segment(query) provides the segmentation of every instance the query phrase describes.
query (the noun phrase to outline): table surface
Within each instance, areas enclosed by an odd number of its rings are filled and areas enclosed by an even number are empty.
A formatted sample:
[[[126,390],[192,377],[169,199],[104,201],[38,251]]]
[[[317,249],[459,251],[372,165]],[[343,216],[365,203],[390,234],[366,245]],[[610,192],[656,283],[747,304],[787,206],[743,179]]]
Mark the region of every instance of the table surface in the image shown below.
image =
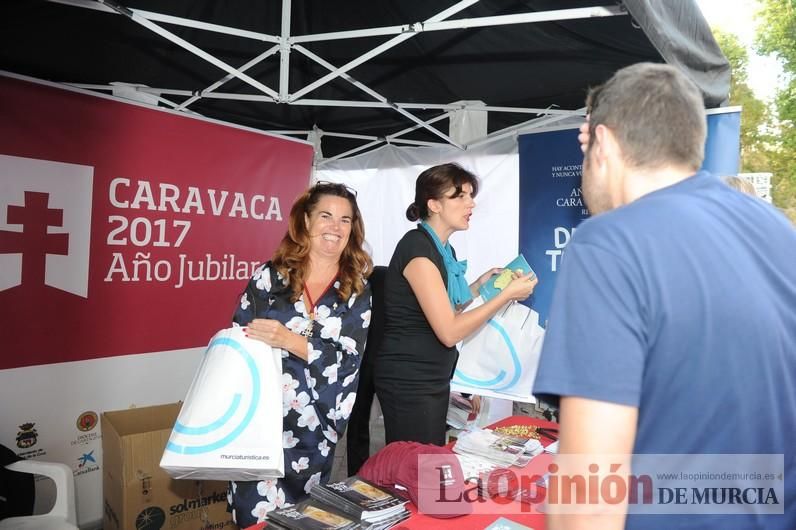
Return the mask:
[[[497,502],[492,499],[479,499],[473,505],[472,513],[464,516],[445,519],[432,517],[418,512],[412,503],[407,503],[407,508],[413,515],[393,528],[395,530],[423,530],[427,529],[442,530],[482,530],[501,517],[505,518],[535,530],[544,530],[545,526],[544,515],[528,504],[517,502]],[[536,457],[524,468],[511,467],[518,477],[542,476],[545,472],[552,459],[552,455],[545,453]],[[515,425],[533,425],[539,427],[558,428],[558,424],[540,419],[523,416],[510,416],[487,427],[492,428]],[[258,530],[267,528],[266,522],[246,528],[246,530]],[[549,445],[552,441],[542,437],[541,441],[544,446]],[[473,486],[469,490],[468,498],[475,498]]]

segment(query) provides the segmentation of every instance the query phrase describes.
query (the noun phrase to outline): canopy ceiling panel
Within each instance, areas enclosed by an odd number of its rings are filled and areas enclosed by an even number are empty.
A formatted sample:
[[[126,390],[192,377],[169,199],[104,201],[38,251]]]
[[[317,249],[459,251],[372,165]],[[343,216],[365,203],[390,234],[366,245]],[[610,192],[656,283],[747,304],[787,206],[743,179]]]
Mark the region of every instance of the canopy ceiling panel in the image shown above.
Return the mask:
[[[708,108],[724,104],[729,90],[729,67],[693,0],[627,0],[621,3],[587,0],[468,0],[336,1],[304,0],[120,0],[62,0],[55,2],[22,0],[1,2],[0,11],[0,69],[52,81],[107,91],[111,82],[139,84],[159,92],[161,105],[263,130],[305,134],[315,126],[323,132],[323,155],[343,154],[368,138],[351,139],[335,133],[418,141],[444,142],[448,133],[447,119],[420,126],[457,108],[452,102],[481,101],[489,109],[488,130],[494,132],[544,116],[541,110],[581,110],[587,89],[604,81],[618,68],[640,61],[668,62],[682,68],[702,89]],[[354,61],[354,65],[341,76],[329,73]],[[357,32],[323,37],[335,32]]]

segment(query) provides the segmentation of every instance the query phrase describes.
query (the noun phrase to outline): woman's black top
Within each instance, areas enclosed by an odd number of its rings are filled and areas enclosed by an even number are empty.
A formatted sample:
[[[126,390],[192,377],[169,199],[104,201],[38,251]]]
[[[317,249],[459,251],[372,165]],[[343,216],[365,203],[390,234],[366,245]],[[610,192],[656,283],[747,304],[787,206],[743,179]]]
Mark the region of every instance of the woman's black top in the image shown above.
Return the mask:
[[[418,228],[408,232],[398,243],[387,270],[384,289],[385,311],[385,329],[376,367],[377,376],[381,381],[399,383],[407,387],[425,387],[430,383],[441,383],[447,385],[453,373],[459,355],[456,347],[448,347],[439,341],[425,316],[413,291],[403,273],[404,269],[413,258],[422,257],[430,259],[436,266],[447,289],[447,273],[443,259],[430,236],[424,229]]]

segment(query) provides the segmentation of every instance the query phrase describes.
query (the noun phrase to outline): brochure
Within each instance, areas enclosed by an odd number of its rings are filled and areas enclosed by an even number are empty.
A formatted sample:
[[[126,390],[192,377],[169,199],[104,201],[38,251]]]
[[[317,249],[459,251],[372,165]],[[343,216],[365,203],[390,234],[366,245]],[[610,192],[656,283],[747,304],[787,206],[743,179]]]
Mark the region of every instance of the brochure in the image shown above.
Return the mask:
[[[280,526],[293,530],[357,530],[368,527],[360,522],[344,516],[313,499],[309,499],[290,507],[282,508],[269,512],[267,518],[269,524],[273,522]]]
[[[314,485],[310,492],[311,497],[330,506],[334,506],[357,520],[372,522],[392,521],[394,516],[403,514],[406,510],[405,505],[407,501],[394,495],[385,489],[357,476],[353,476],[342,481],[326,484]]]
[[[513,272],[520,272],[523,274],[533,273],[532,279],[536,277],[535,273],[531,268],[524,256],[521,254],[504,267],[503,272],[494,276],[486,283],[479,288],[479,292],[483,299],[487,301],[493,298],[504,288],[509,284],[512,279]]]

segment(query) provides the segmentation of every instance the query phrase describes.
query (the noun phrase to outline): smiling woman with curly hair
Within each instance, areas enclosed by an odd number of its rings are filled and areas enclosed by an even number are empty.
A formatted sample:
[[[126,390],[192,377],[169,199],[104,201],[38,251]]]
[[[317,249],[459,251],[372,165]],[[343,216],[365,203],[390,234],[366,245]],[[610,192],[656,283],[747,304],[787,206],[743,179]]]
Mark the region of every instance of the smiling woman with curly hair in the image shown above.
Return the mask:
[[[319,183],[306,191],[292,207],[287,232],[271,260],[262,266],[250,281],[235,312],[234,323],[244,327],[248,336],[284,351],[282,359],[284,478],[274,480],[231,483],[230,502],[235,522],[243,528],[263,521],[268,511],[307,498],[312,485],[329,480],[337,440],[343,434],[355,400],[360,361],[370,321],[370,287],[366,280],[372,269],[371,259],[363,249],[364,227],[354,192],[342,184]]]

